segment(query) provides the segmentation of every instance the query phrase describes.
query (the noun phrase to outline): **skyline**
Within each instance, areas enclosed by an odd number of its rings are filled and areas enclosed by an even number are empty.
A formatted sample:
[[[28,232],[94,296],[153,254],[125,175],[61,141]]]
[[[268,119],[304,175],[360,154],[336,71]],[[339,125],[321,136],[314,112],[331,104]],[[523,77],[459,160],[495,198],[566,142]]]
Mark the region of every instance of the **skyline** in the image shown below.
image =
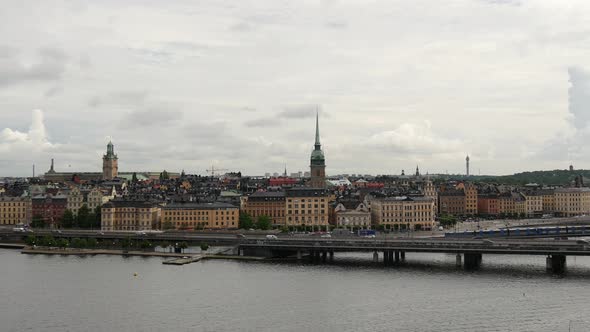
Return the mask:
[[[497,175],[529,170],[588,168],[590,149],[584,144],[590,137],[590,45],[588,36],[590,4],[580,1],[561,7],[557,2],[499,1],[457,1],[451,5],[428,2],[366,4],[353,1],[327,1],[286,4],[275,2],[229,3],[178,1],[164,4],[147,0],[130,3],[40,3],[24,1],[0,12],[0,168],[2,175],[29,176],[34,163],[39,174],[47,170],[52,157],[59,171],[100,171],[101,157],[110,135],[121,158],[121,170],[168,170],[202,174],[212,165],[253,175],[282,170],[285,164],[293,172],[308,169],[313,142],[313,118],[319,106],[327,174],[399,174],[403,168],[409,174],[418,163],[422,172],[464,174],[466,154],[471,157],[471,173]]]

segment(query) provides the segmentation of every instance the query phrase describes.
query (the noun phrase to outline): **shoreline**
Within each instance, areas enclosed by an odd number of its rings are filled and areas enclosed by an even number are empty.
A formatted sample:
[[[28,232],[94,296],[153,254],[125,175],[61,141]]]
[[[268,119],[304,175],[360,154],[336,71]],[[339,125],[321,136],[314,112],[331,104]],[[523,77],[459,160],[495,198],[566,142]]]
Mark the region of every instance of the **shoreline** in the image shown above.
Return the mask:
[[[207,255],[188,253],[177,253],[155,252],[133,251],[129,251],[110,249],[56,249],[38,248],[34,249],[29,247],[26,247],[21,250],[21,254],[61,255],[74,255],[78,256],[95,255],[108,255],[129,256],[152,257],[177,258],[200,256],[202,260],[209,259],[217,259],[240,260],[248,261],[257,260],[263,260],[266,258],[260,257],[225,255]]]

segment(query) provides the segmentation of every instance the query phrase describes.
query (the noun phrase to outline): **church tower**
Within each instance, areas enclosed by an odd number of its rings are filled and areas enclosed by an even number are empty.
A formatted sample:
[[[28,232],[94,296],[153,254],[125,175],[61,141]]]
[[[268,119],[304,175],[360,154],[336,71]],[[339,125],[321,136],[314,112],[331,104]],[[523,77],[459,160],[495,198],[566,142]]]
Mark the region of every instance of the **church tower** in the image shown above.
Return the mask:
[[[110,140],[107,146],[107,153],[103,157],[103,172],[102,176],[103,180],[112,180],[118,176],[118,158],[114,151],[114,146]]]
[[[316,112],[316,129],[314,149],[311,154],[311,160],[310,165],[311,177],[310,186],[314,188],[325,188],[326,184],[325,173],[325,157],[321,147],[319,131],[319,116]]]

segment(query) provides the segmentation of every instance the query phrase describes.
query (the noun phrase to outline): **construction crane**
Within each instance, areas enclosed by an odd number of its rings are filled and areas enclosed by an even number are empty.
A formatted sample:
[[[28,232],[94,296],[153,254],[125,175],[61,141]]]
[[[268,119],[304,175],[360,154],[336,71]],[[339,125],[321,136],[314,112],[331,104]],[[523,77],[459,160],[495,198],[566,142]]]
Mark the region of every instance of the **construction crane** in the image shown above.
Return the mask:
[[[229,171],[229,169],[216,168],[212,165],[210,169],[206,169],[206,172],[211,176],[215,176],[215,173],[221,171]]]

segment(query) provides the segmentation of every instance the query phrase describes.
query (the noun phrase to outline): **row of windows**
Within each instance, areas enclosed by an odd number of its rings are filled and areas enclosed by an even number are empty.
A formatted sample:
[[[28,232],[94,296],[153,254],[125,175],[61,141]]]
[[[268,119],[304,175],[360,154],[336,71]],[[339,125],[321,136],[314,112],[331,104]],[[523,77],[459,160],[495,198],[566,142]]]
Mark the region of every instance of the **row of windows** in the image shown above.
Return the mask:
[[[306,211],[304,210],[288,210],[287,214],[291,215],[292,214],[306,214]],[[312,212],[312,210],[307,210],[307,214],[318,214],[318,213],[325,214],[325,210],[321,210],[321,212],[317,211],[319,210],[314,210],[313,213]]]
[[[22,202],[4,202],[0,201],[0,206],[20,206],[26,206],[27,204],[28,203]]]
[[[313,199],[303,199],[305,198],[298,200],[300,199],[291,199],[291,198],[287,200],[289,203],[294,202],[303,202],[301,203],[310,202],[325,202],[325,199],[323,198],[318,200],[317,198]]]

